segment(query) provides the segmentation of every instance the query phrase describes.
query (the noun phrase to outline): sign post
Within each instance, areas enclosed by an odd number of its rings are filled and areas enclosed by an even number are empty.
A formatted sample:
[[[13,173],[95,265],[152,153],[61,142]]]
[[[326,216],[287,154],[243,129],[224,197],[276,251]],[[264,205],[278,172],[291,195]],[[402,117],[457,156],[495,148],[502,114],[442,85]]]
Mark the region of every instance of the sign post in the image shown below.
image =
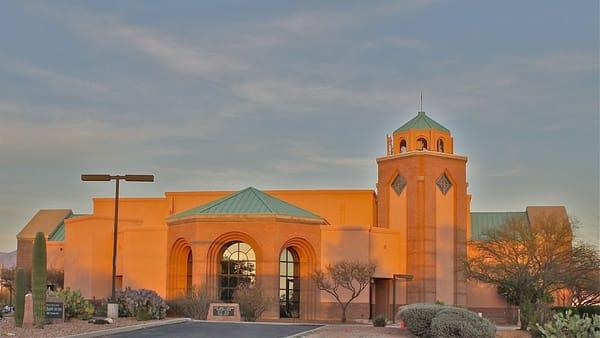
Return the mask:
[[[64,304],[63,300],[59,297],[49,296],[46,301],[46,305],[45,314],[47,320],[54,322],[64,322]]]

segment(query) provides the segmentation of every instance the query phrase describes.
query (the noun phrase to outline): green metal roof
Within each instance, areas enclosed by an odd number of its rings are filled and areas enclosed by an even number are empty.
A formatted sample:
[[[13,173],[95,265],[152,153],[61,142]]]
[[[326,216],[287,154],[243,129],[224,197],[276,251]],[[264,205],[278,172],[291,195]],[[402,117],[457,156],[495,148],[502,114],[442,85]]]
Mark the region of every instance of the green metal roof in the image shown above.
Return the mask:
[[[427,116],[425,112],[418,112],[417,116],[412,119],[400,127],[395,132],[407,131],[411,129],[435,129],[440,130],[446,132],[450,131],[434,120]]]
[[[502,227],[511,219],[518,219],[528,224],[529,220],[528,216],[526,212],[471,212],[471,240],[485,240],[489,232]]]
[[[48,237],[48,241],[64,241],[65,239],[65,225],[64,220],[81,216],[85,216],[81,214],[74,214],[72,213],[65,218],[64,218],[60,225],[56,227],[53,231]]]
[[[322,217],[269,195],[253,187],[249,187],[240,191],[208,203],[182,212],[169,217],[168,220],[174,220],[197,215],[246,215],[250,214],[261,215],[270,215],[285,216],[303,218],[323,221]]]

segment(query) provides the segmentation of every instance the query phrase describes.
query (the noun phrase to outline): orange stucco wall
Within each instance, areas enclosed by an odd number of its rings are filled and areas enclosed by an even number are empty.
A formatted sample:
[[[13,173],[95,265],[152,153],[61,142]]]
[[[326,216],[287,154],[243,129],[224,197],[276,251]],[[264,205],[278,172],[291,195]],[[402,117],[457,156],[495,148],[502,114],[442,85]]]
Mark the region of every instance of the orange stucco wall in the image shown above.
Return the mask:
[[[59,242],[47,241],[47,269],[64,270],[64,242]]]
[[[434,302],[443,298],[450,304],[466,305],[466,283],[463,275],[455,268],[466,254],[466,230],[470,198],[467,194],[466,169],[467,157],[429,151],[410,151],[410,152],[377,159],[379,168],[378,186],[378,226],[384,228],[399,229],[402,237],[404,230],[403,225],[406,224],[406,240],[401,242],[407,253],[399,259],[406,259],[406,271],[414,276],[414,280],[407,284],[407,302]],[[446,175],[452,184],[452,188],[442,196],[436,182],[442,175]],[[392,187],[392,183],[397,176],[403,176],[407,184],[399,197]],[[404,205],[403,198],[404,192],[408,197]],[[406,216],[406,221],[394,218]]]

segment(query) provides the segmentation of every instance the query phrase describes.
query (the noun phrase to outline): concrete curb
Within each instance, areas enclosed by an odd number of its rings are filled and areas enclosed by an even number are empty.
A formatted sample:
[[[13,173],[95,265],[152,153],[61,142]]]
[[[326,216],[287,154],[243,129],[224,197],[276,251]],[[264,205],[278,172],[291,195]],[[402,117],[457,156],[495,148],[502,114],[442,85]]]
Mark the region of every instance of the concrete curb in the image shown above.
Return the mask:
[[[74,335],[66,336],[63,338],[88,338],[105,336],[110,335],[135,331],[145,329],[157,327],[185,323],[191,320],[188,318],[179,318],[175,319],[163,320],[154,322],[128,326],[122,327],[112,328],[90,332],[83,333]]]

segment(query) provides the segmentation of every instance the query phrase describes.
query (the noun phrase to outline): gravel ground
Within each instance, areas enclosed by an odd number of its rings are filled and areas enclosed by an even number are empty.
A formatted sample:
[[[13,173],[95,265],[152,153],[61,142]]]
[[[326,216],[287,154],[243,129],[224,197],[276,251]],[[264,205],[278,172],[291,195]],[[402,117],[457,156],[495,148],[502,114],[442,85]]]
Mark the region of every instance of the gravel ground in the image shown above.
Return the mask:
[[[44,329],[24,328],[16,328],[14,324],[14,317],[4,317],[0,323],[0,335],[4,337],[8,336],[25,337],[60,337],[82,333],[95,331],[112,328],[128,326],[139,324],[141,323],[134,318],[119,318],[116,323],[103,325],[91,324],[81,320],[73,319],[64,323],[51,324],[46,325]],[[146,323],[153,322],[151,321],[147,321],[142,323]]]
[[[498,330],[497,333],[497,337],[506,338],[529,338],[532,336],[526,331],[525,331],[510,329],[512,330]]]
[[[397,327],[378,327],[351,325],[330,325],[322,328],[306,336],[310,338],[373,338],[377,337],[388,338],[415,337],[406,329],[401,329]],[[531,336],[528,332],[515,330],[511,329],[512,330],[498,330],[497,337],[502,338],[530,338]]]
[[[322,328],[305,336],[312,338],[344,338],[348,337],[359,338],[387,338],[416,337],[411,335],[408,330],[395,327],[377,327],[362,325],[330,325]]]

